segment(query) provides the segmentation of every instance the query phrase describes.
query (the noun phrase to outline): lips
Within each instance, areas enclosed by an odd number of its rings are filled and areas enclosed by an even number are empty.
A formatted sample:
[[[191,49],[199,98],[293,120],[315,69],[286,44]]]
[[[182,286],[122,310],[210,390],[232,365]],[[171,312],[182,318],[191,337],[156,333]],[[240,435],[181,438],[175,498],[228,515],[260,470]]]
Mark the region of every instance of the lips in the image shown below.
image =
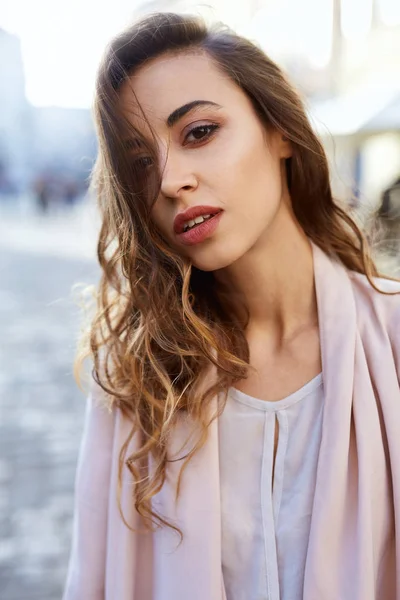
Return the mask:
[[[223,216],[223,211],[221,210],[215,214],[210,216],[209,218],[179,234],[177,234],[177,238],[180,244],[187,246],[194,246],[202,243],[213,236],[216,231]]]
[[[200,216],[209,215],[214,216],[222,210],[216,207],[208,206],[195,206],[183,212],[178,214],[175,218],[173,227],[176,234],[181,234],[184,230],[184,226],[187,222],[195,219]]]

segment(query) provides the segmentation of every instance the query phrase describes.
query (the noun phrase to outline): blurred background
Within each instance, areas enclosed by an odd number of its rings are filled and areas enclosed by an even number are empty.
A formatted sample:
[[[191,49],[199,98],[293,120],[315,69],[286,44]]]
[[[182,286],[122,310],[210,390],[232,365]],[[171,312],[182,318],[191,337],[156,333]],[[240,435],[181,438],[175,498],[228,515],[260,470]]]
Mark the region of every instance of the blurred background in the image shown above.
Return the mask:
[[[71,286],[78,283],[94,284],[99,276],[94,253],[99,222],[94,201],[87,193],[87,184],[97,149],[90,112],[96,68],[106,41],[133,18],[157,10],[200,13],[210,20],[221,20],[256,42],[284,68],[305,99],[309,115],[327,150],[332,170],[332,183],[336,196],[350,205],[369,228],[379,225],[380,235],[376,256],[388,274],[399,275],[400,185],[400,0],[220,0],[201,4],[189,1],[81,0],[0,0],[0,321],[1,327],[0,366],[0,595],[3,600],[53,600],[61,598],[70,547],[74,476],[85,400],[73,381],[72,364],[80,320]]]

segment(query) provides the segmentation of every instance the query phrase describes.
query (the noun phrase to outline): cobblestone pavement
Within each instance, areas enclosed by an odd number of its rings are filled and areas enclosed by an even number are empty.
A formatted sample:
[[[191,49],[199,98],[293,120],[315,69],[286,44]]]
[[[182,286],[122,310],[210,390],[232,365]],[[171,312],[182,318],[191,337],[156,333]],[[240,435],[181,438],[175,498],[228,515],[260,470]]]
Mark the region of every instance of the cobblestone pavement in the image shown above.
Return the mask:
[[[37,221],[31,217],[22,220],[9,215],[0,222],[0,325],[1,336],[0,355],[0,599],[5,600],[59,600],[62,594],[70,548],[74,474],[83,421],[84,397],[73,381],[72,364],[79,327],[79,309],[72,299],[71,288],[75,282],[95,283],[98,274],[95,262],[90,256],[88,240],[84,244],[76,237],[77,225],[84,218],[76,215],[63,218],[60,232],[61,220]]]

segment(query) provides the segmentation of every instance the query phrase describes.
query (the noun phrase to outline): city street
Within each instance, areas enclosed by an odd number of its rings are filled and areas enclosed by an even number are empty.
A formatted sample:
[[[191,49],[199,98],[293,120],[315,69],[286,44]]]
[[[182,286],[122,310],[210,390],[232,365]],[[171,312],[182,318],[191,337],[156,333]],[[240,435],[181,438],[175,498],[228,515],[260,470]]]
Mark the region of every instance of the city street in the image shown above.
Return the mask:
[[[74,380],[74,362],[83,324],[83,289],[96,286],[100,275],[96,248],[100,224],[94,197],[99,194],[119,236],[131,232],[135,243],[142,243],[140,216],[126,217],[126,211],[136,211],[138,202],[154,219],[153,205],[143,201],[155,192],[162,223],[160,234],[173,254],[186,253],[180,243],[201,242],[202,231],[209,237],[213,224],[168,242],[176,213],[204,202],[227,211],[214,241],[209,238],[198,250],[225,257],[232,246],[240,252],[252,224],[262,235],[250,244],[248,256],[234,265],[219,265],[236,288],[232,274],[242,267],[263,291],[252,261],[266,245],[261,264],[271,273],[271,256],[280,272],[282,314],[275,333],[284,327],[278,358],[262,357],[267,369],[301,347],[303,337],[289,334],[302,314],[302,252],[290,263],[297,277],[288,277],[285,267],[297,240],[285,239],[287,213],[295,216],[315,244],[345,266],[365,273],[379,292],[379,276],[400,279],[400,0],[237,0],[135,0],[69,2],[12,0],[0,4],[0,591],[0,600],[62,600],[72,540],[75,477],[87,394]],[[355,373],[354,397],[368,393],[368,365],[391,362],[373,341],[391,337],[392,318],[385,316],[385,306],[370,306],[366,289],[355,302],[358,322],[357,354],[366,337],[367,366],[348,352],[343,372]],[[360,577],[356,569],[351,584],[357,590],[375,577],[377,590],[393,557],[376,553]],[[340,322],[317,307],[319,329],[340,330]],[[342,559],[350,575],[358,559],[356,542]],[[393,385],[390,376],[373,377],[373,394],[384,397],[380,387]],[[326,288],[346,306],[345,297],[325,269]],[[374,513],[373,534],[385,537],[387,520]],[[248,332],[268,331],[249,308]],[[300,300],[286,328],[286,308],[298,287]],[[138,277],[137,265],[117,264],[118,272]],[[298,528],[294,519],[295,543],[307,523],[306,504]],[[348,580],[341,576],[337,600],[347,596]],[[303,565],[289,561],[296,580],[301,582]],[[310,313],[305,322],[298,323],[301,334],[310,334]],[[129,263],[137,249],[123,249],[120,258]],[[279,256],[268,252],[280,231]],[[129,305],[133,310],[146,304],[133,297]],[[230,307],[243,288],[231,289]],[[270,214],[268,230],[256,220]],[[325,595],[306,584],[312,598]],[[114,544],[107,543],[107,558],[114,557]],[[163,327],[154,315],[151,325],[157,330]],[[122,576],[116,578],[125,590],[129,584]],[[365,525],[368,503],[359,520]],[[269,297],[274,291],[274,281],[268,281]],[[314,355],[307,346],[308,368]],[[108,250],[118,249],[118,241],[112,240]],[[400,531],[396,522],[396,543],[400,545]],[[360,449],[360,472],[366,478]],[[346,532],[354,525],[346,515]],[[255,354],[249,337],[249,356]],[[383,450],[390,451],[390,435]],[[369,501],[360,495],[358,505]],[[338,342],[336,355],[344,353]],[[111,594],[120,595],[110,583]],[[153,263],[148,271],[158,274]]]
[[[50,218],[8,213],[1,215],[0,228],[0,327],[2,342],[0,348],[0,593],[2,600],[57,600],[61,598],[70,548],[74,477],[82,424],[85,397],[75,384],[72,373],[73,356],[80,325],[79,312],[71,287],[76,283],[95,283],[98,273],[94,257],[95,240],[92,229],[87,227],[88,211],[79,209],[73,213]]]

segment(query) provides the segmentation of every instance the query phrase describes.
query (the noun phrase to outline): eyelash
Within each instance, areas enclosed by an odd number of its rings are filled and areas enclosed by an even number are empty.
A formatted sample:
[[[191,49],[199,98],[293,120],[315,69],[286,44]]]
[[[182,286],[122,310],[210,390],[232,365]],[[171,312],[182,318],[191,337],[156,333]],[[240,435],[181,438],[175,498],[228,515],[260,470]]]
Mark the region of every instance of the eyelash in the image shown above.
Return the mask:
[[[211,138],[216,132],[220,126],[216,124],[207,124],[194,127],[188,132],[184,139],[184,143],[190,143],[193,145],[198,145]],[[136,159],[135,162],[142,170],[145,170],[153,165],[147,163],[148,157],[144,156]],[[208,130],[208,133],[207,133],[199,139],[193,142],[187,142],[189,136],[194,133],[202,130]]]
[[[145,170],[151,167],[152,166],[152,162],[148,163],[147,162],[149,159],[151,162],[151,158],[146,156],[142,156],[144,157],[139,157],[134,160],[134,162],[140,169]]]
[[[185,137],[184,143],[191,143],[195,145],[199,144],[211,138],[216,132],[219,128],[219,125],[215,124],[208,124],[204,125],[197,126],[192,128]],[[187,142],[189,136],[194,133],[202,130],[208,130],[208,133],[199,139],[192,142]]]

